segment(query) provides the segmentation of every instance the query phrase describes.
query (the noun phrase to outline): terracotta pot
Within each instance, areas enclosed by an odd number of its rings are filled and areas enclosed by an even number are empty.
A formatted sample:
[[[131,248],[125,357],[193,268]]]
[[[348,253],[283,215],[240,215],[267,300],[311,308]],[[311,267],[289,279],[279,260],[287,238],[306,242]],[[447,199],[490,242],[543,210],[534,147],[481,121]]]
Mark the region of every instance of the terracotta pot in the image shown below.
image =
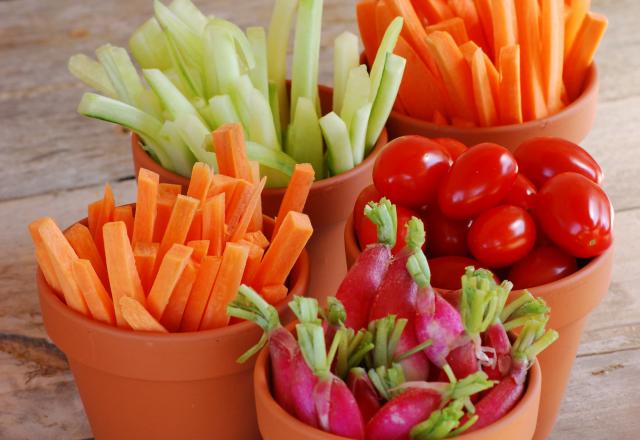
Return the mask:
[[[600,302],[608,291],[611,278],[614,255],[613,246],[603,254],[592,260],[582,268],[573,274],[560,280],[544,285],[528,289],[536,296],[544,299],[551,309],[548,327],[559,331],[559,339],[538,357],[544,376],[539,417],[535,438],[541,440],[546,439],[551,432],[559,411],[570,376],[573,363],[579,346],[580,340],[587,317]],[[351,217],[349,217],[344,232],[345,251],[348,267],[352,265],[360,252]],[[511,296],[517,296],[522,291],[513,291]]]
[[[306,425],[289,414],[273,399],[270,389],[270,367],[268,347],[261,351],[256,362],[254,373],[254,385],[258,423],[263,440],[295,439],[300,440],[339,440],[345,437],[333,435]],[[457,437],[464,440],[515,439],[525,440],[531,439],[535,430],[541,389],[541,371],[537,361],[530,370],[527,388],[524,395],[515,407],[504,417],[495,423],[475,432]]]
[[[586,79],[584,91],[577,99],[557,114],[541,119],[520,124],[481,128],[462,128],[445,125],[439,125],[405,115],[395,111],[391,113],[387,125],[390,139],[405,135],[420,135],[428,137],[448,137],[457,139],[470,147],[482,142],[493,142],[511,149],[516,147],[525,140],[538,136],[551,136],[560,137],[578,143],[584,140],[592,127],[596,111],[598,91],[598,75],[595,63],[591,68]]]
[[[342,251],[342,235],[346,219],[351,212],[355,200],[362,189],[372,183],[372,171],[376,156],[387,141],[387,133],[384,129],[374,149],[364,161],[353,169],[341,174],[317,181],[313,184],[304,210],[310,217],[315,231],[307,247],[311,260],[311,282],[308,295],[322,300],[328,296],[333,295],[346,272],[346,267]],[[141,166],[159,174],[161,182],[181,184],[185,193],[190,180],[163,168],[148,155],[141,147],[137,136],[132,134],[132,151],[136,176]],[[276,215],[286,188],[267,188],[262,193],[263,212],[272,217]],[[332,89],[324,86],[318,86],[322,110],[327,112],[331,107]]]
[[[128,331],[92,320],[72,310],[59,300],[38,269],[37,280],[42,316],[49,337],[66,354],[94,435],[96,439],[214,439],[258,439],[252,382],[253,360],[241,365],[235,361],[238,357],[257,342],[262,332],[255,324],[246,322],[239,323],[220,329],[167,335]],[[290,296],[304,294],[308,285],[309,262],[307,254],[303,253],[294,267],[289,282],[291,295],[277,307],[282,316]]]

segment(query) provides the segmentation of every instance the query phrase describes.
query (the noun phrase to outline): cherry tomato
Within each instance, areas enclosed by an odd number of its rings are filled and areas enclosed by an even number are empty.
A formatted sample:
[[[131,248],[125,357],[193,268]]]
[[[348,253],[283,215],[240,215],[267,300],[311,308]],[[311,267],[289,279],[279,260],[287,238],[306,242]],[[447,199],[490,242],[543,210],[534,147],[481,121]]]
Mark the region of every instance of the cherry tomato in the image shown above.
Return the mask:
[[[427,209],[426,213],[422,217],[429,243],[427,247],[427,254],[433,257],[451,255],[468,255],[467,242],[467,235],[470,222],[467,220],[452,220],[445,217],[437,208],[437,206],[432,206]]]
[[[612,244],[613,208],[604,190],[597,184],[580,174],[569,172],[560,174],[548,180],[538,193],[533,209],[534,214],[540,226],[549,238],[559,247],[574,256],[580,258],[590,258],[601,254]]]
[[[505,197],[504,202],[506,204],[518,206],[527,210],[531,208],[535,199],[536,189],[530,180],[521,173],[519,173],[509,194]]]
[[[443,256],[441,257],[433,258],[428,261],[431,274],[430,284],[435,288],[450,290],[456,290],[461,288],[461,278],[465,272],[465,268],[473,265],[476,269],[482,267],[478,261],[462,256]],[[498,283],[501,281],[494,276]]]
[[[377,202],[383,197],[377,190],[374,185],[369,185],[363,189],[357,198],[354,206],[353,217],[353,222],[355,229],[359,228],[363,218],[365,218],[364,213],[364,208],[370,201]]]
[[[446,148],[454,161],[463,153],[468,150],[467,146],[461,142],[455,139],[449,138],[433,138],[432,140],[438,143]]]
[[[474,220],[468,233],[468,246],[473,256],[485,266],[495,268],[505,267],[512,264],[526,256],[533,247],[536,240],[536,226],[530,215],[522,208],[510,205],[504,205],[487,210]]]
[[[512,266],[508,274],[507,279],[511,281],[516,289],[522,289],[534,287],[549,283],[565,277],[577,271],[577,263],[575,258],[555,246],[541,246],[535,248],[524,258]]]
[[[518,166],[512,154],[505,148],[496,144],[488,143],[483,143],[470,148],[457,159],[441,186],[438,196],[439,207],[447,217],[458,219],[471,218],[496,205],[509,193],[517,176]]]
[[[407,230],[405,226],[408,221],[414,216],[419,218],[419,214],[412,210],[396,205],[397,217],[397,240],[392,252],[396,253],[402,249],[405,245],[405,238]],[[377,243],[377,227],[366,217],[362,219],[360,226],[356,230],[361,249],[364,249],[368,244]]]
[[[586,151],[579,146],[567,140],[551,137],[538,137],[524,142],[515,149],[513,153],[518,163],[521,173],[523,173],[539,188],[551,177],[564,172],[575,172],[583,175],[599,185],[602,180],[602,170],[593,157]]]
[[[419,208],[432,202],[436,197],[438,185],[447,173],[453,162],[449,153],[443,146],[427,138],[419,136],[403,136],[392,141],[384,148],[375,161],[373,173],[373,180],[377,189],[394,203],[413,208]]]

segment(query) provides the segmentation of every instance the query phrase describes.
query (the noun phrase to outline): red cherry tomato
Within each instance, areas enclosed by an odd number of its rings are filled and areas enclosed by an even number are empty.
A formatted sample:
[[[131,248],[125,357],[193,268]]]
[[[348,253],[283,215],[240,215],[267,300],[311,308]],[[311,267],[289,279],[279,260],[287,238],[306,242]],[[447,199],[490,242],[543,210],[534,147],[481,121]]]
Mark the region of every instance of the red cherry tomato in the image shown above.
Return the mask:
[[[405,238],[407,230],[405,226],[408,221],[414,216],[419,218],[419,214],[412,210],[396,205],[397,217],[397,240],[392,252],[396,253],[402,249],[405,245]],[[356,230],[360,247],[363,250],[368,244],[377,243],[377,227],[366,217],[362,219],[360,226]]]
[[[512,154],[505,148],[496,144],[488,143],[483,143],[470,148],[457,159],[441,186],[438,196],[439,207],[446,216],[455,219],[462,219],[474,217],[489,208],[498,204],[511,190],[518,173],[518,166]]]
[[[452,220],[445,217],[437,208],[437,206],[432,206],[427,209],[426,213],[422,216],[429,244],[427,247],[427,255],[437,257],[437,256],[456,255],[461,256],[468,254],[467,243],[467,236],[470,222],[467,220]]]
[[[431,274],[430,284],[435,288],[450,290],[456,290],[461,288],[461,278],[465,272],[465,268],[473,265],[476,269],[482,267],[478,261],[462,256],[444,256],[442,257],[433,258],[428,261]],[[501,281],[494,275],[498,283]]]
[[[468,150],[468,147],[460,141],[450,138],[433,138],[432,140],[438,143],[446,148],[454,161],[463,153]]]
[[[529,179],[521,173],[519,173],[509,194],[505,197],[504,202],[506,204],[518,206],[527,210],[531,208],[535,199],[536,189]]]
[[[474,220],[468,233],[468,246],[473,256],[485,266],[495,268],[505,267],[512,264],[526,256],[533,247],[536,240],[536,229],[534,221],[526,211],[519,207],[508,205],[504,205],[487,210]]]
[[[579,146],[567,140],[551,137],[538,137],[524,142],[515,149],[513,153],[518,163],[520,172],[524,174],[539,188],[551,177],[564,172],[575,172],[583,175],[599,185],[602,180],[602,170],[593,157],[586,151]]]
[[[601,254],[612,244],[613,208],[604,190],[597,184],[580,174],[570,172],[560,174],[548,180],[538,193],[534,206],[533,212],[540,226],[548,237],[559,247],[574,256],[580,258],[590,258]]]
[[[377,189],[394,203],[413,208],[419,208],[432,202],[435,198],[439,184],[448,171],[453,162],[447,150],[439,144],[427,138],[419,136],[403,136],[392,141],[384,148],[375,161],[373,173],[373,180]]]
[[[541,246],[534,249],[524,258],[512,266],[508,274],[507,279],[513,283],[515,289],[522,289],[534,287],[549,283],[565,277],[577,271],[577,266],[576,259],[572,256],[554,246]]]
[[[354,206],[353,217],[353,222],[355,229],[359,228],[363,218],[365,218],[364,213],[364,208],[370,201],[377,202],[383,197],[377,190],[374,185],[369,185],[363,189],[357,198]]]

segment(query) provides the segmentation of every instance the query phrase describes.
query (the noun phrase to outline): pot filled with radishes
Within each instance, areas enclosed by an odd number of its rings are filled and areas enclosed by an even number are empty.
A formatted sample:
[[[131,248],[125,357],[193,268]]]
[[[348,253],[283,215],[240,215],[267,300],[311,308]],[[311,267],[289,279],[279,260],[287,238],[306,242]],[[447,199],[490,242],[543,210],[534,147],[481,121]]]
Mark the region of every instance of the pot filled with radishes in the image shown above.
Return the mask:
[[[374,167],[374,185],[364,190],[357,200],[353,215],[345,228],[345,247],[349,266],[355,263],[362,251],[378,241],[376,226],[364,216],[364,208],[368,202],[387,197],[397,205],[398,240],[393,251],[398,254],[406,242],[402,227],[414,216],[424,219],[427,239],[424,245],[431,270],[431,284],[443,292],[459,287],[459,278],[470,265],[490,270],[497,279],[509,279],[515,286],[511,297],[528,288],[535,297],[543,299],[551,308],[549,325],[558,331],[560,339],[540,356],[540,363],[545,376],[536,438],[546,438],[552,429],[567,385],[586,319],[608,291],[613,261],[612,237],[613,213],[611,203],[601,186],[602,172],[595,160],[575,143],[556,138],[535,138],[521,144],[512,152],[496,144],[486,143],[467,148],[453,139],[432,139],[416,136],[405,136],[390,142],[380,155]]]
[[[406,61],[392,51],[403,24],[401,17],[391,23],[369,71],[366,65],[360,65],[357,35],[346,32],[335,38],[333,88],[317,84],[323,0],[275,0],[270,27],[248,27],[245,32],[229,20],[205,15],[188,0],[174,0],[168,5],[154,1],[154,15],[133,33],[128,46],[143,74],[138,73],[126,50],[108,44],[95,50],[98,62],[84,55],[75,55],[69,62],[70,72],[102,94],[85,93],[77,110],[84,115],[118,124],[132,130],[132,149],[135,168],[142,166],[158,173],[163,182],[181,184],[186,191],[192,165],[196,160],[222,170],[228,163],[211,131],[228,124],[239,124],[247,155],[254,166],[243,179],[268,177],[262,201],[265,214],[276,217],[289,182],[310,187],[305,210],[322,240],[314,238],[309,245],[313,273],[310,294],[320,296],[334,289],[347,271],[339,245],[352,202],[362,188],[371,183],[372,160],[386,140],[385,124],[393,106]],[[293,54],[290,73],[287,73],[287,52],[294,23]],[[296,164],[309,163],[311,173],[295,174]]]
[[[379,204],[371,203],[366,214],[377,226],[380,239],[361,254],[323,311],[312,298],[296,298],[290,304],[298,323],[285,328],[278,323],[276,311],[249,288],[242,286],[237,299],[229,307],[229,314],[256,322],[265,331],[262,343],[267,343],[256,364],[254,382],[260,431],[264,439],[290,438],[315,439],[347,438],[379,440],[390,439],[438,439],[459,436],[466,438],[531,438],[536,426],[541,378],[536,356],[556,340],[557,332],[546,329],[548,306],[525,291],[511,304],[506,304],[512,285],[507,280],[498,285],[490,271],[469,266],[460,280],[459,289],[444,296],[431,286],[429,264],[421,248],[425,236],[422,222],[414,216],[407,225],[406,243],[398,254],[391,253],[396,239],[396,208],[385,198]],[[241,362],[258,350],[260,344],[245,354]]]

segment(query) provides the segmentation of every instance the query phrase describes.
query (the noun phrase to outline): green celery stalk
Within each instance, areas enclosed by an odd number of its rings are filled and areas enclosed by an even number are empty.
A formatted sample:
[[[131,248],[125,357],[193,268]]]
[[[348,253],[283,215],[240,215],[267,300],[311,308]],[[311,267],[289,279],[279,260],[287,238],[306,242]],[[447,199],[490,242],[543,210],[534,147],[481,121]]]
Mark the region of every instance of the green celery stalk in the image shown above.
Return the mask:
[[[273,117],[274,124],[278,138],[281,143],[282,144],[286,145],[285,139],[283,139],[282,132],[281,120],[279,99],[278,94],[278,90],[276,85],[273,81],[269,81],[268,87],[269,95],[269,103]]]
[[[294,15],[297,7],[297,0],[275,0],[267,36],[268,70],[269,81],[274,84],[277,99],[270,99],[270,102],[274,102],[278,104],[278,111],[272,108],[273,115],[279,115],[280,119],[276,126],[280,128],[281,138],[287,127],[289,118],[289,103],[286,85],[286,73],[287,51]]]
[[[210,107],[205,99],[201,97],[196,97],[191,99],[191,104],[195,107],[208,129],[212,130],[215,124],[213,114]]]
[[[188,98],[192,98],[195,96],[192,90],[186,85],[177,69],[173,68],[162,71],[163,73],[172,83],[184,96]]]
[[[201,35],[207,23],[207,19],[203,13],[189,0],[173,0],[169,6],[169,9],[184,23],[199,35]]]
[[[174,165],[174,171],[179,174],[185,177],[190,177],[192,169],[196,159],[188,147],[183,141],[178,132],[177,124],[173,121],[165,121],[158,135],[163,138],[170,147],[165,149],[170,157]]]
[[[232,38],[237,51],[241,56],[242,62],[243,60],[245,70],[252,70],[255,66],[255,60],[250,42],[247,37],[237,25],[229,21],[217,18],[211,18],[210,22],[226,30]]]
[[[341,110],[343,105],[343,100],[347,86],[347,82],[351,71],[359,65],[358,37],[351,32],[345,31],[336,38],[334,42],[334,55],[333,60],[334,66],[333,95],[332,108],[336,113],[341,114]]]
[[[347,126],[349,130],[354,116],[358,109],[369,102],[369,96],[371,85],[371,81],[367,71],[366,65],[361,65],[352,69],[349,73],[342,108],[339,114]]]
[[[232,88],[230,95],[235,108],[249,139],[251,139],[251,130],[250,132],[252,106],[250,90],[251,91],[253,87],[249,78],[248,75],[241,75],[236,81]]]
[[[205,30],[205,36],[207,43],[208,50],[207,54],[215,70],[215,76],[217,84],[216,94],[228,94],[241,75],[239,62],[232,35],[226,28],[222,26],[216,21],[211,21],[207,26]]]
[[[117,94],[110,81],[105,70],[101,64],[93,59],[83,54],[78,54],[71,56],[68,62],[68,69],[70,73],[84,83],[103,94],[113,98],[117,97]]]
[[[129,48],[134,58],[143,69],[156,68],[163,70],[167,69],[171,67],[171,61],[168,44],[166,37],[156,19],[152,17],[148,20],[134,32],[129,40]]]
[[[161,103],[158,97],[151,89],[145,88],[138,98],[138,108],[149,114],[159,120],[164,120],[164,111]]]
[[[331,170],[335,175],[349,170],[354,167],[353,155],[350,143],[349,134],[345,123],[334,111],[320,118],[319,121],[325,141],[327,145],[328,153],[328,163]]]
[[[252,87],[248,91],[248,98],[251,105],[249,125],[250,140],[272,149],[280,150],[281,148],[273,121],[273,118],[269,104],[265,99],[261,92]]]
[[[313,166],[316,175],[319,180],[324,175],[323,138],[315,108],[312,102],[307,98],[301,97],[298,102],[294,117],[289,129],[286,152],[298,163],[309,163]]]
[[[248,27],[246,30],[247,37],[251,46],[255,61],[255,66],[249,71],[249,75],[254,87],[260,91],[268,103],[269,101],[269,97],[268,68],[266,38],[265,28],[261,27]]]
[[[209,104],[214,123],[213,128],[215,129],[227,123],[237,123],[241,122],[235,108],[229,95],[219,95],[213,97],[209,100]]]
[[[138,107],[137,98],[143,91],[143,86],[139,76],[128,55],[125,49],[107,44],[98,48],[95,52],[120,100],[126,103]]]
[[[370,75],[371,79],[371,88],[370,101],[375,101],[382,78],[383,72],[386,62],[387,54],[392,53],[403,26],[403,17],[396,17],[388,26],[382,39],[377,52],[372,66]]]
[[[167,39],[172,66],[175,66],[175,71],[180,79],[180,81],[183,85],[182,89],[186,90],[185,97],[201,96],[204,92],[203,82],[198,69],[191,66],[187,61],[183,53],[179,50],[175,41],[170,34],[165,34]]]
[[[279,150],[273,150],[251,141],[246,142],[247,155],[250,160],[254,160],[260,162],[261,175],[267,176],[267,182],[266,186],[271,188],[278,187],[286,187],[295,167],[296,163],[291,157]]]
[[[390,52],[387,56],[379,89],[374,102],[368,126],[365,147],[365,154],[369,153],[377,141],[385,125],[389,115],[392,109],[398,92],[406,63],[405,59]]]
[[[352,150],[353,150],[353,154],[354,166],[359,164],[364,160],[366,136],[369,120],[372,109],[372,103],[365,103],[362,107],[358,109],[354,115],[349,128],[349,132]]]
[[[317,83],[322,16],[323,0],[300,0],[297,16],[292,65],[291,98],[290,104],[292,117],[297,105],[297,101],[299,97],[309,98],[315,106],[317,101]]]
[[[162,103],[164,108],[168,111],[174,121],[181,115],[190,114],[195,116],[202,122],[204,122],[196,109],[191,103],[175,86],[162,72],[156,69],[146,69],[142,71],[145,79]]]
[[[183,55],[190,65],[194,66],[201,70],[202,66],[204,49],[202,40],[196,31],[186,24],[166,6],[158,0],[154,0],[154,10],[156,19],[169,38],[175,45],[177,50]]]
[[[180,137],[198,161],[206,163],[211,166],[214,170],[217,170],[217,163],[215,153],[211,152],[211,134],[207,127],[203,124],[201,120],[192,114],[182,114],[175,120],[177,131]]]

